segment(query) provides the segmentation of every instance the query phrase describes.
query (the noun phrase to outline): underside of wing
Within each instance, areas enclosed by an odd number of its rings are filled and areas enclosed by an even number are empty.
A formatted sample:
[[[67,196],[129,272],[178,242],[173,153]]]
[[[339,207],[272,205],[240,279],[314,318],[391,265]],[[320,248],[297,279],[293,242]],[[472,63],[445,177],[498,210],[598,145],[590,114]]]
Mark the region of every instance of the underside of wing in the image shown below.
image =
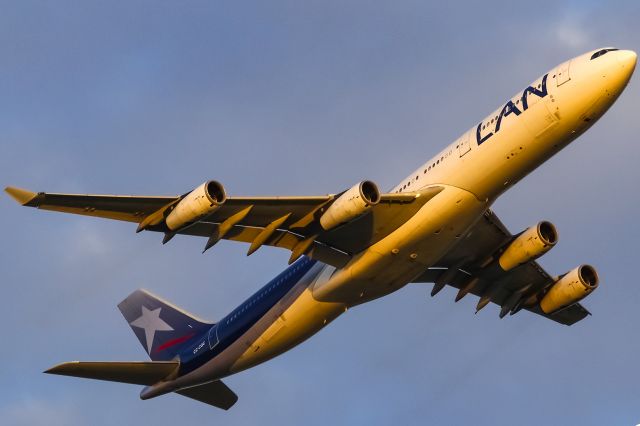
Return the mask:
[[[427,202],[441,191],[441,187],[430,187],[419,192],[407,193],[380,194],[372,182],[364,181],[339,194],[318,196],[260,197],[227,197],[224,189],[218,182],[210,181],[181,196],[134,196],[37,193],[13,187],[5,188],[7,192],[22,205],[47,210],[92,216],[138,223],[138,231],[146,230],[164,233],[163,244],[179,234],[206,237],[205,251],[223,239],[250,243],[248,255],[264,245],[283,248],[291,251],[291,262],[304,255],[337,267],[345,265],[353,255],[365,249],[391,233],[409,219]]]
[[[335,200],[335,196],[297,211],[292,204],[283,204],[276,210],[271,203],[263,209],[256,206],[252,198],[229,199],[226,210],[217,212],[178,233],[208,237],[214,243],[219,239],[222,230],[224,239],[250,243],[249,254],[256,250],[260,245],[274,246],[284,248],[292,252],[291,262],[302,254],[337,267],[345,266],[353,254],[361,252],[395,230],[415,214],[427,202],[442,190],[438,187],[419,193],[404,194],[400,197],[395,194],[382,194],[379,202],[372,206],[366,213],[330,229],[324,229],[320,222],[323,215]],[[230,227],[225,226],[225,221],[250,209],[244,218]],[[273,225],[284,218],[283,222]],[[210,244],[206,244],[205,249],[209,248]]]
[[[432,297],[448,284],[457,289],[456,302],[469,294],[478,296],[477,312],[491,302],[500,306],[500,317],[518,312],[523,309],[538,314],[562,324],[572,325],[590,314],[578,301],[590,294],[598,285],[597,273],[589,265],[583,265],[560,277],[552,277],[534,260],[554,246],[558,237],[552,224],[543,222],[517,235],[512,235],[492,211],[488,210],[483,217],[446,256],[413,282],[434,282]]]

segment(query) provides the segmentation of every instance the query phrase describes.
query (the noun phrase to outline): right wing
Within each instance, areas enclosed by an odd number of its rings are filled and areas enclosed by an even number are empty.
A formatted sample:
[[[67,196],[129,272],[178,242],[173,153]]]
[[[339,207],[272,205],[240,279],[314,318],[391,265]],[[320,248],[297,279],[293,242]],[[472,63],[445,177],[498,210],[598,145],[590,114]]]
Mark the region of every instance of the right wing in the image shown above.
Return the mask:
[[[214,212],[185,227],[174,232],[170,231],[163,222],[167,215],[187,194],[180,196],[144,196],[92,195],[34,192],[12,187],[4,189],[21,205],[42,209],[139,223],[138,230],[147,230],[165,233],[164,243],[177,234],[208,237],[205,251],[221,239],[250,243],[249,255],[263,245],[278,247],[292,251],[291,262],[303,254],[320,261],[338,267],[344,266],[354,254],[360,252],[388,235],[409,219],[427,202],[441,191],[442,187],[434,186],[418,192],[404,193],[380,194],[380,201],[365,214],[347,223],[328,230],[323,229],[319,223],[321,215],[342,195],[271,197],[230,197]]]
[[[537,303],[527,303],[527,301],[535,301],[556,282],[558,277],[553,277],[548,273],[535,261],[531,261],[506,272],[499,269],[493,270],[490,279],[482,279],[483,272],[487,266],[491,264],[507,245],[515,238],[491,210],[487,210],[483,216],[457,245],[433,267],[413,281],[435,283],[432,296],[448,284],[459,290],[456,298],[456,302],[467,294],[474,294],[480,298],[476,309],[481,310],[489,301],[501,307],[500,317],[518,312],[522,308],[565,325],[571,325],[583,319],[590,314],[580,303],[575,303],[552,314],[544,314]]]

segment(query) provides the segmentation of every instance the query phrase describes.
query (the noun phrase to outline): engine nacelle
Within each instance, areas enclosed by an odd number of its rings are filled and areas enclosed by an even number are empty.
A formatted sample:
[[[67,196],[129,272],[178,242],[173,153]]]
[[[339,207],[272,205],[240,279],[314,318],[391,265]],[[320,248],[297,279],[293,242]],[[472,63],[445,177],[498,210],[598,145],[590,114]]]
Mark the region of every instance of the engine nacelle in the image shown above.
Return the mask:
[[[547,221],[543,221],[531,227],[526,230],[513,241],[501,255],[498,262],[500,266],[504,271],[508,271],[518,266],[529,262],[538,258],[550,250],[558,242],[558,235],[554,225]]]
[[[546,314],[550,314],[579,301],[588,295],[598,287],[599,281],[598,275],[595,269],[589,265],[581,265],[568,273],[558,280],[548,291],[542,299],[540,303],[541,310]]]
[[[333,202],[320,218],[320,223],[323,229],[328,230],[332,229],[340,225],[351,221],[361,216],[367,212],[380,201],[380,193],[375,183],[371,181],[363,181],[355,185],[345,192]]]
[[[175,231],[182,228],[187,225],[197,221],[217,210],[226,200],[226,194],[223,186],[218,181],[209,181],[202,184],[189,193],[180,201],[177,204],[165,219],[165,223],[170,230]]]

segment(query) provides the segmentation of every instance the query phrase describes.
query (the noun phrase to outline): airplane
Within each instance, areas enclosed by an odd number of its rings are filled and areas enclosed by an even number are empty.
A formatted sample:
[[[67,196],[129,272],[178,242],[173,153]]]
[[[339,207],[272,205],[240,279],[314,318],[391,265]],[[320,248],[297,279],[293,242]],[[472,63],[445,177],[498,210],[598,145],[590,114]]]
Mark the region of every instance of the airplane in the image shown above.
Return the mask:
[[[270,359],[305,341],[350,308],[395,292],[410,283],[433,283],[432,297],[448,285],[457,289],[456,302],[470,293],[478,297],[476,313],[491,302],[499,306],[499,318],[525,310],[568,326],[591,315],[579,302],[600,285],[595,267],[583,264],[560,276],[550,275],[535,261],[558,243],[555,225],[545,220],[513,235],[490,208],[494,200],[592,126],[616,100],[631,79],[638,58],[634,51],[604,47],[568,60],[539,77],[458,138],[387,193],[381,193],[374,182],[365,180],[340,193],[322,196],[230,197],[221,183],[211,180],[180,196],[132,196],[37,193],[9,186],[4,190],[23,206],[137,223],[137,231],[163,232],[165,244],[177,234],[206,237],[205,252],[222,239],[249,243],[248,256],[264,245],[291,250],[290,266],[217,323],[204,321],[145,290],[136,290],[117,306],[149,355],[150,362],[66,362],[49,369],[46,373],[144,385],[139,397],[144,400],[173,392],[222,409],[229,409],[239,397],[220,380]]]

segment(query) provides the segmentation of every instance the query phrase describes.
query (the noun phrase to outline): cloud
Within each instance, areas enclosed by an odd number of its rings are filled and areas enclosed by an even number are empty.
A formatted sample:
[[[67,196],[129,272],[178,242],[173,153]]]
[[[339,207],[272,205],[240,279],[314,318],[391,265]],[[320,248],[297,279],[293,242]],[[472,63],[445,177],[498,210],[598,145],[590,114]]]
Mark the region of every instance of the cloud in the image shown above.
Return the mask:
[[[553,34],[556,41],[568,48],[573,49],[580,49],[587,50],[593,47],[593,41],[591,36],[588,32],[584,23],[578,22],[572,19],[565,19],[556,24],[553,29]]]
[[[91,221],[82,220],[73,225],[70,231],[67,235],[68,240],[65,245],[72,248],[65,253],[65,260],[70,263],[81,261],[84,258],[92,258],[108,256],[113,253],[113,247],[109,235],[105,232],[100,232],[101,228]]]

